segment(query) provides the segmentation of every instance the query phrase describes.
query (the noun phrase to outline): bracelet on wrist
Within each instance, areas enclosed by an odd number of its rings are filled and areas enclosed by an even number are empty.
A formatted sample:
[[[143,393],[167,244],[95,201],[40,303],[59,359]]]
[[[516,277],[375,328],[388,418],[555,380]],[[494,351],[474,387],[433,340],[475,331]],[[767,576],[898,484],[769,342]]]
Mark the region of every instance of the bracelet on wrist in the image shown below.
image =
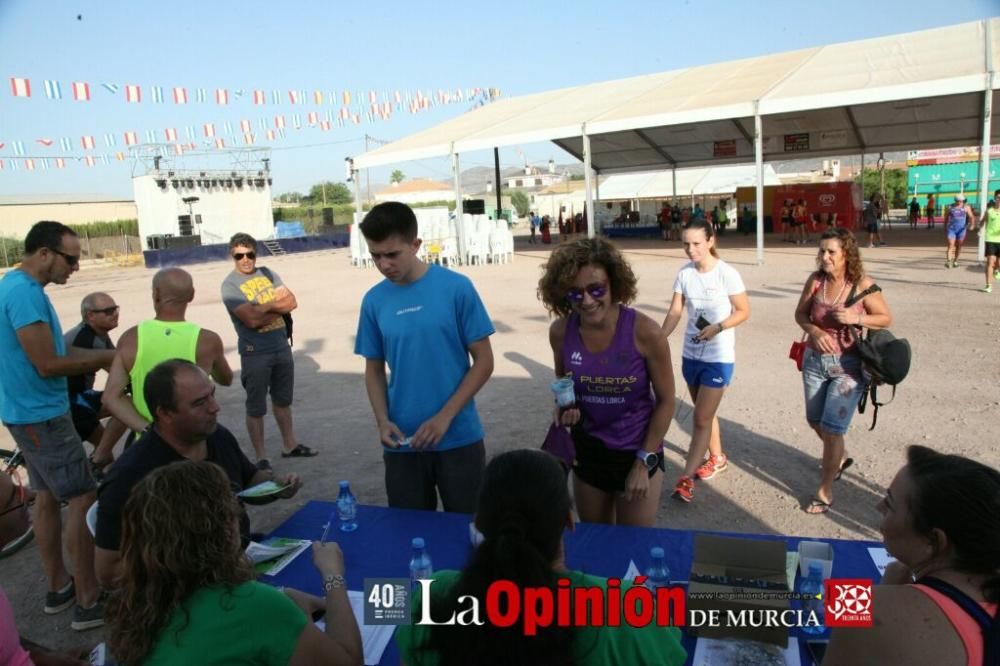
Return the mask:
[[[344,575],[334,574],[324,576],[323,581],[323,587],[325,592],[328,593],[336,589],[346,589],[346,581]]]

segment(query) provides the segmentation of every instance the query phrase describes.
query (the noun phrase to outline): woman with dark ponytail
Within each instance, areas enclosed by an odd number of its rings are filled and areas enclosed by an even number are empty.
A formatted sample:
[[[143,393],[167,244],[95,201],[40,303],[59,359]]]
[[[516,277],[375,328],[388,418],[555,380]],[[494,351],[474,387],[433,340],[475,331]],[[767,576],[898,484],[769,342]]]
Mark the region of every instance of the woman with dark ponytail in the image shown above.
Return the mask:
[[[1000,666],[1000,471],[961,456],[941,454],[922,446],[910,446],[907,453],[908,463],[897,474],[878,507],[883,516],[880,528],[887,551],[897,559],[887,568],[880,585],[875,587],[872,608],[875,624],[869,629],[834,630],[823,666],[868,663]]]
[[[680,630],[650,625],[641,628],[619,627],[538,627],[536,635],[525,636],[523,613],[513,626],[501,628],[485,620],[486,596],[491,582],[509,579],[521,589],[528,587],[549,587],[556,594],[559,579],[569,579],[571,587],[607,587],[607,580],[565,568],[562,531],[573,528],[572,506],[563,469],[553,456],[538,450],[515,450],[497,456],[486,467],[474,524],[484,537],[463,571],[439,571],[434,574],[430,612],[434,619],[449,618],[470,606],[466,595],[477,598],[484,624],[467,626],[428,626],[412,624],[399,627],[396,639],[404,662],[409,666],[533,665],[682,664],[687,656],[680,644]],[[414,616],[420,613],[420,599],[413,599]]]

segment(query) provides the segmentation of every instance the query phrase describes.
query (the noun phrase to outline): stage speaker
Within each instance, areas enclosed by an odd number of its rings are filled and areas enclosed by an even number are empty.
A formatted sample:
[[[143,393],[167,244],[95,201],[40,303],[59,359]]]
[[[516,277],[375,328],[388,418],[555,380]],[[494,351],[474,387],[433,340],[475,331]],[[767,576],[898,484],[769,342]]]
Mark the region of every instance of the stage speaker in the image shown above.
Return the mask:
[[[193,232],[192,225],[192,220],[190,215],[178,215],[179,233],[180,236],[191,236]]]
[[[470,199],[463,201],[462,212],[475,215],[478,214],[480,215],[485,214],[485,199]]]
[[[147,236],[147,248],[153,250],[165,249],[166,243],[165,235],[160,234],[156,234]]]
[[[201,246],[201,240],[200,235],[181,235],[183,236],[170,237],[166,238],[164,249],[173,249],[197,247]]]

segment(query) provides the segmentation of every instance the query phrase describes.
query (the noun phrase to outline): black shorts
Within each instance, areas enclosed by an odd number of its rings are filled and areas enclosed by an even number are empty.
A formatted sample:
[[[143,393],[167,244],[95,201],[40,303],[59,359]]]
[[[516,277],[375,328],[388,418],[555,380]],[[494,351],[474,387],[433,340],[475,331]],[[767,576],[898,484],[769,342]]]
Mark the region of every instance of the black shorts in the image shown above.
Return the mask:
[[[1000,258],[1000,242],[988,242],[988,240],[985,244],[985,256],[991,256]]]
[[[586,433],[581,426],[572,428],[571,433],[576,449],[576,460],[572,471],[580,480],[602,491],[609,493],[616,493],[624,491],[628,476],[636,459],[636,449],[627,450],[611,449],[606,446],[603,441]],[[657,453],[658,463],[649,473],[650,479],[659,470],[666,471],[662,447]]]
[[[70,397],[70,412],[73,424],[78,434],[82,440],[86,440],[96,429],[100,425],[99,412],[100,414],[102,391],[88,390]]]

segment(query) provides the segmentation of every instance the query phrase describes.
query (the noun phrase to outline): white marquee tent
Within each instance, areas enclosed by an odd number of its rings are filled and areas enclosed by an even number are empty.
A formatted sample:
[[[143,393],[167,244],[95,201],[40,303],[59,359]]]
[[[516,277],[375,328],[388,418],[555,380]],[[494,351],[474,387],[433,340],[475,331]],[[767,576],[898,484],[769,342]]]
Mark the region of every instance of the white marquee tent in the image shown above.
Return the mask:
[[[1000,19],[995,19],[726,62],[556,90],[499,101],[354,158],[354,168],[359,169],[450,154],[457,174],[459,155],[464,152],[550,140],[585,163],[589,219],[593,225],[592,174],[757,162],[757,209],[763,209],[762,170],[764,160],[981,144],[985,162],[990,144],[1000,138],[1000,124],[990,122],[995,115],[1000,76],[993,68],[1000,59]],[[763,231],[758,225],[758,260],[763,261]],[[461,199],[460,184],[456,176],[456,199]]]

